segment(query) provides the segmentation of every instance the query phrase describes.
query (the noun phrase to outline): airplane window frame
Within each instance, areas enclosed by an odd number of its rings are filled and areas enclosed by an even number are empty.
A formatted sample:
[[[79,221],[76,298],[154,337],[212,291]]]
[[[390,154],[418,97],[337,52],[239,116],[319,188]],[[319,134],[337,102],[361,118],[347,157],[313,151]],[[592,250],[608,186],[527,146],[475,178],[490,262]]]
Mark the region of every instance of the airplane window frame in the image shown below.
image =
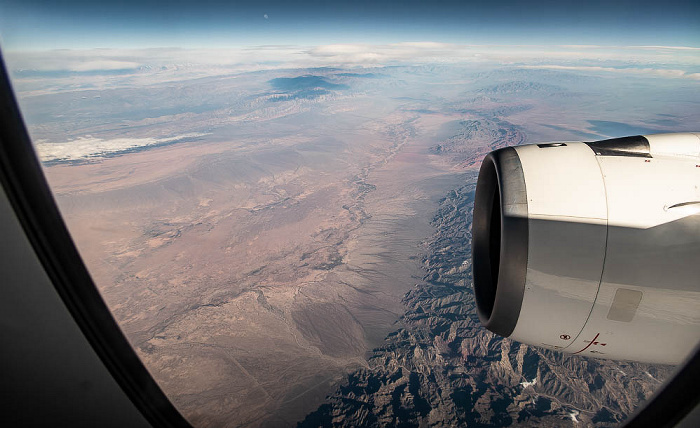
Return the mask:
[[[25,125],[11,85],[3,57],[0,51],[0,182],[37,256],[63,302],[97,355],[124,392],[153,427],[191,427],[162,391],[143,364],[119,327],[98,291],[83,262],[63,220],[45,178]]]

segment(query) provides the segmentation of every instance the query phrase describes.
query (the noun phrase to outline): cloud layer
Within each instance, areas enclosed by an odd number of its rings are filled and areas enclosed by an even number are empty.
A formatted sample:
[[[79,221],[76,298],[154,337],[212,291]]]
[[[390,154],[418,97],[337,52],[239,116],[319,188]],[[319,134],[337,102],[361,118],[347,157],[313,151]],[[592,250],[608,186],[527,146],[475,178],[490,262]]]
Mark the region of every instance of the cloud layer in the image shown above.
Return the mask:
[[[239,67],[256,64],[261,68],[272,68],[282,66],[296,66],[301,64],[322,65],[386,65],[399,62],[458,62],[489,59],[495,61],[507,62],[524,60],[557,59],[631,62],[680,63],[700,66],[700,49],[687,47],[641,46],[536,46],[466,45],[430,42],[406,42],[389,44],[336,44],[312,46],[280,45],[251,46],[232,49],[195,49],[161,48],[134,50],[120,49],[58,50],[39,52],[6,52],[13,69],[77,71],[108,70],[169,65],[198,65]]]
[[[18,93],[28,96],[89,85],[95,89],[111,87],[129,87],[195,78],[262,70],[324,67],[363,68],[400,65],[451,64],[488,64],[492,66],[502,66],[572,70],[587,73],[604,73],[627,74],[632,76],[700,81],[700,49],[688,47],[640,46],[595,46],[591,45],[537,46],[470,45],[429,42],[406,42],[389,44],[334,44],[313,46],[279,45],[252,46],[233,49],[183,49],[177,48],[125,49],[59,50],[40,52],[7,52],[5,56]]]

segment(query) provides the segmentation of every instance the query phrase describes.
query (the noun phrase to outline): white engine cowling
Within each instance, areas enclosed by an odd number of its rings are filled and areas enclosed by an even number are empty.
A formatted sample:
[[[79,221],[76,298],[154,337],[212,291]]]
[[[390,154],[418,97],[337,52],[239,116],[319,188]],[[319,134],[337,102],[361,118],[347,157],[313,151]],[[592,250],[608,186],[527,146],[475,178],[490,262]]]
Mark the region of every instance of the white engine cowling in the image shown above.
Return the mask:
[[[700,340],[700,134],[685,133],[628,137],[589,143],[565,142],[510,147],[490,153],[481,165],[475,199],[472,246],[474,286],[479,316],[486,329],[521,342],[570,353],[605,358],[669,364],[679,364]]]

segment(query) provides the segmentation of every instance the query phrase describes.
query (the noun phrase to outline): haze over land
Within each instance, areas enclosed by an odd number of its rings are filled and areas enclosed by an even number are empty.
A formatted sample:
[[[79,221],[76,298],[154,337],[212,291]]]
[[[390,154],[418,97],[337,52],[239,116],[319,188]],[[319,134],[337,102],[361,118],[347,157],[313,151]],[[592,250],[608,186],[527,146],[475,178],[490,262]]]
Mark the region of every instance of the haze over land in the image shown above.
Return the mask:
[[[557,140],[594,140],[639,133],[696,131],[700,115],[698,50],[656,47],[485,47],[427,43],[402,43],[390,45],[272,46],[234,50],[114,50],[8,54],[7,59],[25,118],[62,212],[93,277],[123,330],[159,384],[185,416],[196,426],[289,426],[303,420],[306,425],[449,424],[611,425],[621,420],[671,372],[667,367],[598,361],[552,354],[492,336],[476,324],[471,287],[469,237],[473,186],[481,159],[488,151],[509,145]]]

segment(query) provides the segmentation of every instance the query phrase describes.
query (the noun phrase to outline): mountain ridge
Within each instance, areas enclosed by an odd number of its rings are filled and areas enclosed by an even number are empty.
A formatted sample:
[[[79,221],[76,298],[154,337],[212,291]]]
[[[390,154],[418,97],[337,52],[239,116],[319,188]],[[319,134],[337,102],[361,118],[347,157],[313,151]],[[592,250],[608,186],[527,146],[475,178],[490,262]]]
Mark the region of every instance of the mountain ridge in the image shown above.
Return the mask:
[[[406,311],[397,330],[388,335],[384,345],[374,350],[369,360],[369,368],[351,373],[339,388],[327,398],[327,402],[306,417],[297,427],[335,426],[543,426],[589,426],[606,427],[618,425],[670,375],[673,367],[637,363],[599,360],[548,351],[499,337],[481,327],[476,314],[471,278],[471,221],[476,175],[472,174],[467,184],[450,192],[441,202],[433,221],[436,231],[428,243],[428,251],[423,261],[426,272],[423,283],[417,285],[403,297]]]

